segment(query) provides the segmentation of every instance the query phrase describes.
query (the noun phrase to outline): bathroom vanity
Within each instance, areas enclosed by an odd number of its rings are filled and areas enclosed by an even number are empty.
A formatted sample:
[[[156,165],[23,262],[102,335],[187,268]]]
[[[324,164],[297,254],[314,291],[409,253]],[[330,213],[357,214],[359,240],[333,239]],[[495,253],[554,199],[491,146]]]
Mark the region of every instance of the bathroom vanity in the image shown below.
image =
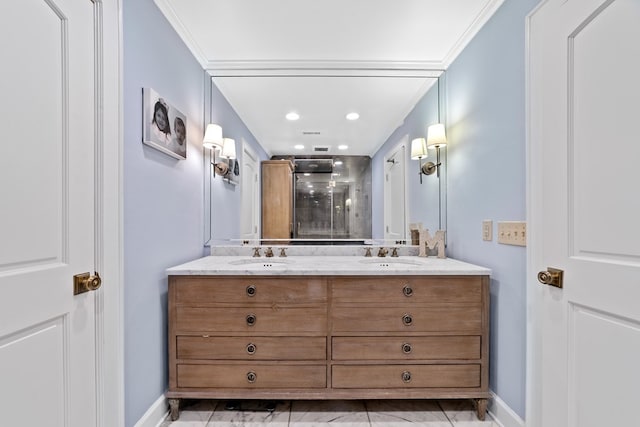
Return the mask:
[[[173,419],[177,419],[181,398],[248,399],[415,399],[470,398],[476,400],[478,419],[484,419],[488,398],[489,270],[451,259],[421,258],[415,257],[381,258],[314,256],[259,258],[235,256],[210,256],[169,269],[169,389],[167,393]]]

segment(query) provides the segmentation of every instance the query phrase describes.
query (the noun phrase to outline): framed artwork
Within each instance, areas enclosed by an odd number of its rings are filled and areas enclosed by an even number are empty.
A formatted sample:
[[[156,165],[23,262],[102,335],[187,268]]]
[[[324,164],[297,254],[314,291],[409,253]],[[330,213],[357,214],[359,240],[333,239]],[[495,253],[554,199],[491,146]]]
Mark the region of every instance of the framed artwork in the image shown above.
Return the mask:
[[[187,151],[187,120],[186,116],[170,104],[154,90],[150,88],[143,88],[143,143],[175,158],[182,160],[186,159]]]

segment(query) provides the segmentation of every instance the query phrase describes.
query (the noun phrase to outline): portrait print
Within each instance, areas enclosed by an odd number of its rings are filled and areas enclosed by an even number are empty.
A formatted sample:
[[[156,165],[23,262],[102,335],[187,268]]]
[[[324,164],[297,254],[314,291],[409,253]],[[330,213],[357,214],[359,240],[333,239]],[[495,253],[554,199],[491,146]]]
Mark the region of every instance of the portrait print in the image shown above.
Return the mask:
[[[143,88],[143,143],[177,159],[186,159],[187,149],[187,121],[186,116],[170,104],[161,96],[157,92],[150,88]]]

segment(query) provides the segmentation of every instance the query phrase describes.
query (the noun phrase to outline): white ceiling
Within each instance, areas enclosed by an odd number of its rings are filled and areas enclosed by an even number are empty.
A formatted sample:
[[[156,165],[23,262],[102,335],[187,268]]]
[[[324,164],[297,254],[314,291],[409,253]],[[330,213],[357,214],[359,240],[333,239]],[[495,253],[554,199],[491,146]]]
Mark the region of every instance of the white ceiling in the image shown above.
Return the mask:
[[[212,76],[214,82],[256,138],[269,154],[314,154],[314,146],[330,146],[328,154],[373,155],[387,139],[441,74],[504,0],[155,0],[157,5],[200,63]],[[287,121],[284,116],[292,110],[301,115],[298,121]],[[358,121],[347,121],[344,116],[353,110],[361,115]],[[305,144],[305,150],[294,150],[294,144]],[[348,144],[349,150],[338,151],[339,144]]]

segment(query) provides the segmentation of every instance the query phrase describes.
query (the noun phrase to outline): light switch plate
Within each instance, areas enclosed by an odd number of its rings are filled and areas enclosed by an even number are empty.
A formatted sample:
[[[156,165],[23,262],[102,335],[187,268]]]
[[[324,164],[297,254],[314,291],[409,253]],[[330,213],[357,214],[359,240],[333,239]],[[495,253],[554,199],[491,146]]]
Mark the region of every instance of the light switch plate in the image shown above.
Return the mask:
[[[482,223],[482,237],[483,241],[492,241],[493,235],[493,226],[492,228],[493,221],[491,220],[484,220]]]
[[[502,222],[498,222],[498,243],[521,246],[526,246],[526,222],[522,221],[504,221]]]

